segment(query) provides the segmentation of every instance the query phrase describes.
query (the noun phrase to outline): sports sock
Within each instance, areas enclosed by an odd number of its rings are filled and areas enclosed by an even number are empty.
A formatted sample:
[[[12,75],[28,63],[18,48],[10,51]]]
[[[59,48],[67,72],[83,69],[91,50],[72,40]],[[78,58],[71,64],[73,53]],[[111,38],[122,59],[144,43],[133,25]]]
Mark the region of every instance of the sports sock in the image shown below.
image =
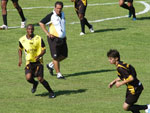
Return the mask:
[[[135,8],[132,6],[130,7],[129,8],[129,9],[133,15],[133,18],[136,18],[135,12]]]
[[[85,17],[84,19],[85,25],[87,25],[89,29],[92,27],[89,23]]]
[[[8,26],[7,25],[7,15],[2,15],[3,17],[3,19],[4,25]]]
[[[133,105],[129,107],[129,111],[134,111],[133,113],[137,113],[139,112],[135,112],[135,111],[144,110],[148,108],[147,105]]]
[[[48,64],[50,68],[54,68],[54,66],[53,62],[51,62]]]
[[[122,7],[129,10],[129,8],[127,4],[124,4],[120,6]]]
[[[84,34],[85,32],[85,20],[83,19],[81,20],[80,21],[81,26],[81,30]]]
[[[36,81],[32,78],[28,80],[27,81],[32,84],[36,84],[38,82]]]
[[[53,93],[52,89],[51,89],[49,84],[45,79],[44,81],[40,83],[51,93]]]
[[[21,8],[19,12],[18,10],[20,16],[22,20],[23,23],[25,20],[26,20],[23,13],[22,9]]]
[[[140,113],[140,111],[130,111],[133,113]]]

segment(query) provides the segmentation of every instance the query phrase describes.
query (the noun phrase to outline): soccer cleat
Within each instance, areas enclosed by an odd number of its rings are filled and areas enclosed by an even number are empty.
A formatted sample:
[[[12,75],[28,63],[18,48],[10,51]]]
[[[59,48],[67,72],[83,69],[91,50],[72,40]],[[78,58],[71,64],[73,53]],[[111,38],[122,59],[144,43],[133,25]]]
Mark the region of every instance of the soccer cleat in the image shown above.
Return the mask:
[[[94,33],[94,30],[92,24],[90,29],[89,29],[91,33]]]
[[[136,21],[136,17],[135,18],[134,16],[133,21]]]
[[[58,79],[65,79],[65,77],[60,73],[58,73],[57,76]]]
[[[86,34],[82,32],[81,31],[80,36],[84,35]]]
[[[51,75],[54,75],[53,72],[54,69],[50,67],[49,66],[47,63],[47,67]]]
[[[31,90],[32,93],[35,93],[38,85],[38,82],[35,83],[37,84],[33,84],[33,88]]]
[[[9,27],[5,25],[1,25],[3,26],[0,26],[0,30],[7,30],[8,28]]]
[[[51,93],[49,93],[49,98],[55,98],[56,96],[53,92]]]
[[[22,22],[21,23],[21,28],[25,28],[26,26],[26,20]]]

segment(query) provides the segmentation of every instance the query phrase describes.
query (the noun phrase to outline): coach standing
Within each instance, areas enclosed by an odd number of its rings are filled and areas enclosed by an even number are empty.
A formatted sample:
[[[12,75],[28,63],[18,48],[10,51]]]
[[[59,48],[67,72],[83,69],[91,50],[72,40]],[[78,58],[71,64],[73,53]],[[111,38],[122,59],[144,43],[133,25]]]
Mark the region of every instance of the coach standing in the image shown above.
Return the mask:
[[[40,21],[39,24],[44,32],[46,33],[48,42],[50,49],[51,55],[53,59],[53,61],[48,64],[47,65],[48,68],[51,74],[53,75],[53,69],[55,69],[57,74],[57,78],[60,79],[64,79],[64,77],[60,72],[60,62],[66,58],[67,58],[68,54],[68,50],[66,40],[66,34],[65,23],[65,19],[64,12],[62,12],[63,6],[63,2],[59,1],[58,0],[55,4],[55,6],[54,10]],[[46,29],[46,24],[49,24],[49,30]]]

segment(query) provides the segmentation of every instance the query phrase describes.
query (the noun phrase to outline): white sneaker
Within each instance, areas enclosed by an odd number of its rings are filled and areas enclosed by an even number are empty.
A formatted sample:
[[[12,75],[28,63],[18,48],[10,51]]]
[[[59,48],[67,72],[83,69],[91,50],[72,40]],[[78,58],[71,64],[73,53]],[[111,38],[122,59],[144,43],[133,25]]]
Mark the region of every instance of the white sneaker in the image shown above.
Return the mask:
[[[145,110],[145,113],[150,113],[150,104],[146,105],[149,107]]]
[[[7,30],[8,28],[9,27],[5,25],[1,25],[3,26],[0,26],[0,30]]]
[[[94,33],[94,30],[92,25],[90,29],[89,29],[91,33]]]
[[[26,26],[26,20],[22,22],[21,23],[21,28],[25,28]]]
[[[81,31],[80,36],[84,35],[86,34],[82,32]]]
[[[60,72],[58,73],[57,74],[57,78],[60,79],[64,79],[64,77]]]

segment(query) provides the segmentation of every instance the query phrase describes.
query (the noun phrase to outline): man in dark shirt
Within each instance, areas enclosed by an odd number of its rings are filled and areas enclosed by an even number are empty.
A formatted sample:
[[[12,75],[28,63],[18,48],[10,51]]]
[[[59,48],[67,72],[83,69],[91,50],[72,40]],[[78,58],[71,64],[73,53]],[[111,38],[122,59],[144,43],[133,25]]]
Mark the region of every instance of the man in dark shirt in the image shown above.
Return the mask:
[[[108,59],[110,63],[116,65],[117,70],[118,78],[117,78],[110,83],[108,87],[111,88],[112,88],[114,84],[118,89],[121,86],[126,84],[127,88],[126,97],[126,99],[123,105],[123,109],[126,111],[131,111],[133,113],[140,113],[140,110],[145,110],[146,113],[150,113],[150,105],[135,105],[135,104],[138,100],[140,95],[141,95],[143,89],[143,85],[142,84],[137,78],[136,72],[133,66],[130,65],[121,61],[120,60],[120,55],[118,51],[116,50],[111,50],[107,52]]]
[[[94,32],[93,27],[90,23],[89,25],[89,23],[85,17],[85,15],[87,4],[87,0],[72,0],[70,1],[74,2],[74,4],[75,10],[77,15],[80,20],[81,27],[81,31],[80,35],[84,35],[85,33],[85,24],[90,30],[90,32]]]

